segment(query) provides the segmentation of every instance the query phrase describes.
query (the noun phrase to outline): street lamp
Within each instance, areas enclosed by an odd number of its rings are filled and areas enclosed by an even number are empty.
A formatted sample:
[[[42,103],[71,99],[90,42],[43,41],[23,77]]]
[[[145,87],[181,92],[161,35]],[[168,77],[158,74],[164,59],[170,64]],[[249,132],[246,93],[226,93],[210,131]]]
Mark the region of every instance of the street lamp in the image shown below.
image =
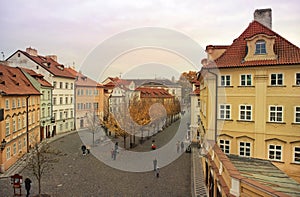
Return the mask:
[[[1,143],[1,151],[3,151],[7,143],[4,138]]]

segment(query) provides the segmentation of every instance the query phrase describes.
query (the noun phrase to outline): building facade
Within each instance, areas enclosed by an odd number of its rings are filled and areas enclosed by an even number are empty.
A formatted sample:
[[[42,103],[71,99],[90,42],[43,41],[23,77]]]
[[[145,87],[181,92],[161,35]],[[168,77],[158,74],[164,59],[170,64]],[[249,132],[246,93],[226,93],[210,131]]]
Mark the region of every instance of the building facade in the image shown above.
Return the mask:
[[[10,63],[11,66],[20,66],[34,71],[39,74],[43,75],[46,81],[47,81],[53,86],[52,97],[52,105],[53,105],[51,117],[50,135],[52,136],[59,133],[70,131],[75,129],[74,108],[74,104],[75,78],[64,65],[57,62],[57,56],[54,55],[44,56],[39,55],[36,49],[30,48],[26,48],[26,51],[18,50],[7,59]]]
[[[299,98],[300,92],[300,49],[278,34],[270,29],[271,25],[266,26],[260,23],[260,20],[254,19],[245,30],[230,46],[224,47],[221,55],[211,55],[218,54],[218,49],[211,45],[207,47],[208,59],[202,60],[203,66],[200,72],[200,103],[201,101],[200,113],[202,125],[200,127],[206,138],[212,140],[216,140],[225,154],[231,154],[238,155],[242,157],[250,157],[271,160],[274,164],[294,178],[300,180],[300,112],[300,102]],[[261,11],[269,13],[269,9]]]
[[[20,68],[13,68],[3,64],[0,64],[0,107],[1,111],[0,130],[1,147],[0,158],[0,171],[4,172],[29,150],[31,146],[40,141],[40,93],[31,83],[23,73]]]

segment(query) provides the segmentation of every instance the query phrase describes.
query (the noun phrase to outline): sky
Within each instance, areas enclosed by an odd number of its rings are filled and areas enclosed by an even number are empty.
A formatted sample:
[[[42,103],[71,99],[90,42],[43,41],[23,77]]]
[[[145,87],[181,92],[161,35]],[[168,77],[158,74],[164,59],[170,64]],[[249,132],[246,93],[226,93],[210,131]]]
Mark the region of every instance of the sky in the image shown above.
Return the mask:
[[[165,28],[186,36],[203,48],[210,44],[221,45],[230,45],[234,39],[238,37],[252,21],[255,9],[272,8],[272,29],[295,45],[300,46],[300,7],[297,0],[228,0],[224,1],[196,0],[187,0],[183,1],[175,0],[114,0],[104,1],[88,0],[84,1],[80,0],[30,0],[26,1],[18,0],[3,0],[0,7],[0,22],[1,26],[0,41],[0,59],[4,53],[4,59],[8,57],[18,49],[25,50],[28,46],[37,49],[39,54],[43,55],[56,54],[59,62],[67,66],[75,66],[77,70],[82,69],[90,56],[97,48],[111,38],[117,35],[124,35],[123,32],[146,27]],[[96,65],[100,63],[93,62],[93,70],[85,70],[91,74],[96,70],[103,75],[107,65]],[[154,76],[165,76],[170,73],[157,70],[157,66],[162,62],[154,62],[155,66],[151,67]],[[123,74],[135,70],[131,68],[127,70],[117,69],[108,74]],[[151,65],[151,62],[139,62],[140,66]],[[183,66],[181,70],[175,68],[176,72],[193,68]],[[118,44],[114,43],[114,47],[119,48]],[[141,76],[141,71],[134,71]],[[93,78],[101,79],[96,74]],[[173,36],[170,43],[174,43]],[[115,51],[109,47],[108,51]],[[121,54],[113,54],[117,57]]]

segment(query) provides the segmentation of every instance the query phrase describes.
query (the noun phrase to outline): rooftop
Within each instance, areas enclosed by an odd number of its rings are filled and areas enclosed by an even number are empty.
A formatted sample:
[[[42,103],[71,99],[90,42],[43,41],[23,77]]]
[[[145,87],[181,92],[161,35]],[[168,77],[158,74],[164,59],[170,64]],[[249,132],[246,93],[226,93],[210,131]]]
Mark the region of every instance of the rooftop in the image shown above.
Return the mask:
[[[300,184],[291,178],[279,169],[274,165],[273,165],[271,161],[259,159],[252,158],[240,157],[236,155],[227,155],[230,160],[243,176],[252,179],[272,188],[273,189],[292,196],[300,196]]]

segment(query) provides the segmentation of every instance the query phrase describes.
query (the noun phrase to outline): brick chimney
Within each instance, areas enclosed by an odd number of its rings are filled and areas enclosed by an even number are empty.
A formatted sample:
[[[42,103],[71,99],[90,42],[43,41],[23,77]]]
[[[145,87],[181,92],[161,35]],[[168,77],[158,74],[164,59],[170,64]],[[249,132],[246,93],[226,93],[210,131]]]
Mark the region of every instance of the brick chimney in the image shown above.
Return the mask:
[[[266,8],[268,9],[256,9],[254,13],[254,20],[257,21],[270,29],[272,29],[272,12],[271,8]]]
[[[36,56],[38,55],[38,53],[36,49],[29,47],[30,48],[26,48],[26,51],[29,55]]]

